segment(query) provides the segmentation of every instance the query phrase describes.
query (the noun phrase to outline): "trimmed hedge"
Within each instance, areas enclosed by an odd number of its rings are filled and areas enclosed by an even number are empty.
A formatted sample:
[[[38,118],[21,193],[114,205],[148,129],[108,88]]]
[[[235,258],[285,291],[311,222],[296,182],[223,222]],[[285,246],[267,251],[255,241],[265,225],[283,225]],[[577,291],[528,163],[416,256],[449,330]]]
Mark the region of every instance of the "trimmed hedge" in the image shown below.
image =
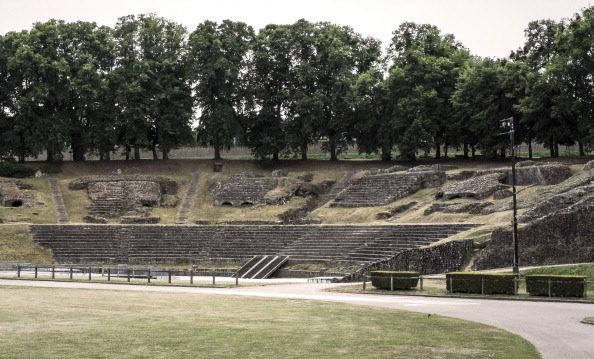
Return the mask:
[[[35,176],[36,170],[17,163],[9,162],[0,162],[0,177],[4,177],[23,178]]]
[[[393,278],[393,289],[398,290],[410,289],[416,287],[418,283],[419,276],[419,272],[395,271],[371,271],[370,273],[371,281],[373,286],[379,289],[391,289],[391,278]]]
[[[448,292],[461,293],[486,294],[514,294],[514,278],[516,278],[515,274],[497,274],[474,272],[452,272],[446,274],[446,288]]]
[[[554,297],[583,297],[585,289],[585,276],[559,275],[526,275],[526,286],[528,294],[535,296],[549,296],[549,279],[550,281],[550,295]]]

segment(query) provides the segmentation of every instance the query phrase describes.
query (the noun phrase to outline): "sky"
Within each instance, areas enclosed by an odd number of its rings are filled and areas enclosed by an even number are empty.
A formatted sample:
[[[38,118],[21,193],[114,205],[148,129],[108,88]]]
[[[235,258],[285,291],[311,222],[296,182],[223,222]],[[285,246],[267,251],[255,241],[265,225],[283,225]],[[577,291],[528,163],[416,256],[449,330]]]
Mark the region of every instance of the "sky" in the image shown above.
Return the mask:
[[[245,22],[257,30],[270,23],[292,23],[301,18],[314,22],[327,21],[342,25],[348,25],[363,35],[378,38],[385,46],[390,42],[391,34],[401,23],[408,21],[437,25],[444,33],[450,33],[475,55],[486,57],[505,57],[524,43],[524,31],[529,21],[541,19],[561,19],[570,17],[581,9],[594,5],[594,0],[365,0],[294,0],[290,1],[276,0],[165,0],[0,0],[0,34],[31,28],[31,23],[53,19],[61,19],[67,21],[94,21],[101,25],[114,26],[118,17],[131,14],[153,13],[181,24],[191,31],[203,20],[220,21],[226,19]]]

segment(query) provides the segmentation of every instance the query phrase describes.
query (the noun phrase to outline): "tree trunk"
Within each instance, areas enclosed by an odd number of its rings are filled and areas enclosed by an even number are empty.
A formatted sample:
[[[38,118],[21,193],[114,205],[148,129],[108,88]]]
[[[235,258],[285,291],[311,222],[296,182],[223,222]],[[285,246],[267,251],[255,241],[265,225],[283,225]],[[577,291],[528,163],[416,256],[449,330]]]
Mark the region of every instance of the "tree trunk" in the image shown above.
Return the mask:
[[[80,133],[76,132],[71,134],[71,145],[73,157],[73,161],[83,161],[85,160],[84,155],[84,149],[82,143],[82,136]]]
[[[305,141],[301,144],[300,148],[301,152],[301,160],[305,161],[309,158],[307,158],[307,154],[308,146],[307,141]]]
[[[337,148],[335,139],[331,138],[330,138],[329,142],[330,160],[332,161],[336,161],[338,160],[337,155]]]
[[[473,143],[473,145],[471,145],[471,152],[472,158],[474,158],[476,154],[476,147]]]
[[[391,146],[385,144],[382,146],[381,153],[381,160],[384,161],[389,161],[392,159],[391,154]]]
[[[550,155],[551,158],[555,157],[555,151],[553,142],[552,141],[549,145]]]
[[[580,140],[578,140],[579,155],[580,157],[584,157],[585,155],[585,151],[583,142]]]
[[[528,155],[530,160],[534,159],[533,158],[532,141],[528,141]]]
[[[216,142],[213,146],[214,148],[214,159],[217,160],[221,160],[220,147]]]
[[[555,156],[556,158],[559,157],[559,145],[556,141],[555,143],[554,149],[555,151]]]
[[[140,146],[135,144],[134,147],[134,159],[136,160],[140,160]]]
[[[46,161],[49,162],[54,162],[54,151],[49,148],[47,148],[47,156]]]
[[[159,159],[156,147],[157,146],[153,145],[151,147],[151,151],[153,156],[153,160],[157,160]]]
[[[275,161],[279,161],[279,154],[278,150],[274,150],[272,160]]]
[[[449,147],[446,141],[444,144],[444,156],[447,160],[448,156],[448,147]]]
[[[470,157],[468,156],[469,150],[468,145],[469,144],[465,143],[463,145],[463,156],[466,160],[467,159]]]
[[[440,159],[441,157],[441,148],[440,144],[436,139],[435,144],[435,157],[436,159]]]
[[[162,158],[163,160],[167,160],[169,159],[168,154],[169,150],[165,148],[163,148],[162,151]]]
[[[501,159],[505,159],[506,157],[506,150],[505,148],[501,148],[500,151],[500,157]]]

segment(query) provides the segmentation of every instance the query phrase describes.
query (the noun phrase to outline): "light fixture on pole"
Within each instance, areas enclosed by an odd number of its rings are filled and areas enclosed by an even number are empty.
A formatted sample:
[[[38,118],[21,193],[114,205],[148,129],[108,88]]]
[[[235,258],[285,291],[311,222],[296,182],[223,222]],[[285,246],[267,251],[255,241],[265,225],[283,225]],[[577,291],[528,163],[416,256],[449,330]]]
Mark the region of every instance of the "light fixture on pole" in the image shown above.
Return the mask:
[[[503,134],[510,134],[511,150],[512,172],[512,205],[513,209],[512,228],[512,238],[514,254],[513,257],[513,273],[517,275],[519,271],[518,238],[517,233],[517,208],[516,185],[515,158],[515,132],[514,121],[513,117],[509,117],[501,120],[502,127],[509,130]]]

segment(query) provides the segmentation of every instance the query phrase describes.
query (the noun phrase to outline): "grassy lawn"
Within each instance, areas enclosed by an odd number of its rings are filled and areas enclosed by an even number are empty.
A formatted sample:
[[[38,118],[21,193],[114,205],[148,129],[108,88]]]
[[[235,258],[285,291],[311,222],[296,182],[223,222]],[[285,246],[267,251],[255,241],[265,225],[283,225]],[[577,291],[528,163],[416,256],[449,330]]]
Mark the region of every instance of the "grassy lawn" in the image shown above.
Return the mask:
[[[26,224],[18,225],[4,224],[0,226],[0,262],[25,262],[37,264],[52,264],[54,261],[51,253],[32,241]]]
[[[589,281],[594,281],[594,263],[585,263],[583,264],[568,265],[558,266],[552,266],[536,268],[523,271],[521,273],[527,275],[532,274],[543,274],[566,275],[573,275],[586,276]]]
[[[0,358],[58,358],[69,357],[94,358],[300,358],[539,358],[534,347],[523,339],[502,330],[472,322],[408,312],[352,306],[344,304],[287,300],[274,300],[166,293],[101,291],[64,289],[0,287]]]

